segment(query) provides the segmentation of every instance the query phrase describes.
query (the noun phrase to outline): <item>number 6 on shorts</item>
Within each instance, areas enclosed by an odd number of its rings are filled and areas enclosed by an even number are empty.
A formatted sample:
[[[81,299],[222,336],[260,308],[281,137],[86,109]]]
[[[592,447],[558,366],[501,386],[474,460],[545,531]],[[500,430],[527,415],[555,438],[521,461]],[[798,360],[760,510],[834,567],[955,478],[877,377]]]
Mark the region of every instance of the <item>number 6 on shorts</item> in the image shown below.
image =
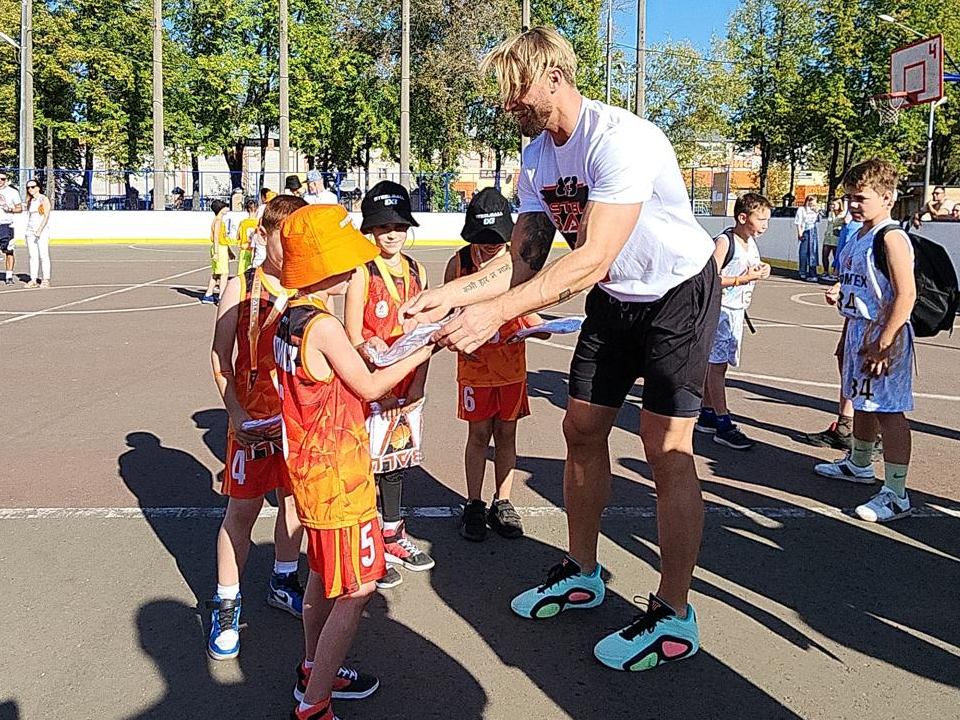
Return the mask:
[[[462,402],[464,411],[468,413],[473,412],[476,406],[474,398],[474,389],[469,386],[464,386],[462,392]]]

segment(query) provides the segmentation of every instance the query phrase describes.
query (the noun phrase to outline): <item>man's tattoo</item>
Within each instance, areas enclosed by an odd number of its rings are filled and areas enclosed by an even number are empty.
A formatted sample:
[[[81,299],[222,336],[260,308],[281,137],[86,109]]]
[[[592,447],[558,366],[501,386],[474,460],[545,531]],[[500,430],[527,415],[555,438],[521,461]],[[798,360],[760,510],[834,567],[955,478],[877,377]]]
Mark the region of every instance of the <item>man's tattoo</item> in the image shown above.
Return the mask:
[[[479,287],[486,286],[497,277],[508,272],[511,266],[507,264],[496,267],[482,277],[476,277],[463,287],[461,291],[462,294],[467,294],[474,291]]]
[[[545,213],[524,213],[518,220],[518,224],[522,223],[524,232],[520,242],[519,254],[524,263],[534,272],[539,272],[543,267],[549,254],[556,230],[551,220]]]

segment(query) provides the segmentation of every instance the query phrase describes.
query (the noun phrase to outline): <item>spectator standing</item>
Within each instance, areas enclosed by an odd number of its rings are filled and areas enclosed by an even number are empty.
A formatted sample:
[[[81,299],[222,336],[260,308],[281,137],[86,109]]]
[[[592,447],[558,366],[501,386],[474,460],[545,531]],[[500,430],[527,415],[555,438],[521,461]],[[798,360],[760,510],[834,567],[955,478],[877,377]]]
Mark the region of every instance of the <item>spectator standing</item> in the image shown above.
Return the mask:
[[[307,173],[307,186],[308,192],[303,195],[303,199],[310,204],[338,204],[338,198],[334,193],[324,187],[323,179],[321,173],[317,170],[312,170]]]
[[[795,218],[795,226],[797,231],[799,246],[799,279],[811,282],[819,282],[818,269],[818,230],[817,225],[820,219],[820,213],[816,195],[807,196],[805,203],[797,211]]]
[[[13,225],[14,215],[23,211],[22,202],[19,192],[14,188],[8,185],[8,175],[4,172],[0,172],[0,252],[4,253],[5,267],[4,277],[6,285],[14,285],[14,229]]]
[[[48,225],[52,207],[49,199],[41,193],[37,180],[29,180],[26,185],[28,216],[25,234],[29,255],[30,279],[26,286],[27,288],[50,287],[51,266],[49,249],[50,235]]]
[[[835,199],[830,202],[828,217],[828,227],[823,242],[821,261],[825,278],[833,283],[837,278],[831,271],[831,267],[836,265],[836,259],[839,253],[838,247],[841,230],[849,219],[842,199]]]

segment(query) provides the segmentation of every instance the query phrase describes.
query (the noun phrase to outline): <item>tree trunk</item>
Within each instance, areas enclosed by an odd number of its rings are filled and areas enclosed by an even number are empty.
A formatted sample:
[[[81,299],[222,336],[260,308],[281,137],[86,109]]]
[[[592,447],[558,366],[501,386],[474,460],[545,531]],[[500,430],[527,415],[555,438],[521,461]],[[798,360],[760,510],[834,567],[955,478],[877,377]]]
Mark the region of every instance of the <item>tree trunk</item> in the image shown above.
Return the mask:
[[[759,175],[759,186],[760,194],[765,196],[767,193],[767,186],[770,160],[769,153],[769,144],[765,138],[762,138],[760,142],[761,161]]]
[[[199,161],[196,147],[190,149],[191,167],[193,184],[192,191],[192,211],[200,211],[200,180]]]
[[[53,147],[54,139],[52,124],[48,121],[46,131],[46,188],[45,193],[52,204],[56,205],[55,179],[54,176],[54,151]]]
[[[369,190],[370,183],[369,179],[371,155],[371,145],[368,139],[365,145],[364,150],[364,194]]]
[[[796,150],[792,147],[789,152],[790,160],[790,167],[789,194],[795,197],[795,193],[794,191],[795,185],[796,165],[797,163]]]
[[[832,145],[831,160],[830,160],[828,180],[828,203],[833,200],[839,183],[839,179],[837,175],[837,168],[839,159],[840,147],[839,139],[834,138]]]
[[[235,188],[242,187],[243,167],[243,163],[245,143],[241,141],[236,141],[231,148],[225,148],[223,152],[230,174],[230,186],[227,193],[231,193]]]

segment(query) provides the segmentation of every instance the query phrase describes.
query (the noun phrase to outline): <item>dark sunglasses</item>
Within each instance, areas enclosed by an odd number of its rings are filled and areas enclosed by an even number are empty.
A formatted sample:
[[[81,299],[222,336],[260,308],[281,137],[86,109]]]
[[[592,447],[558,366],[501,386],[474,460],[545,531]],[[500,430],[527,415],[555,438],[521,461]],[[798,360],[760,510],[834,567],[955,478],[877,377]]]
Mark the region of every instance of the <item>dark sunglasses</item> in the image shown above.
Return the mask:
[[[37,185],[28,185],[25,187],[29,190],[30,189],[37,189],[40,187]]]

